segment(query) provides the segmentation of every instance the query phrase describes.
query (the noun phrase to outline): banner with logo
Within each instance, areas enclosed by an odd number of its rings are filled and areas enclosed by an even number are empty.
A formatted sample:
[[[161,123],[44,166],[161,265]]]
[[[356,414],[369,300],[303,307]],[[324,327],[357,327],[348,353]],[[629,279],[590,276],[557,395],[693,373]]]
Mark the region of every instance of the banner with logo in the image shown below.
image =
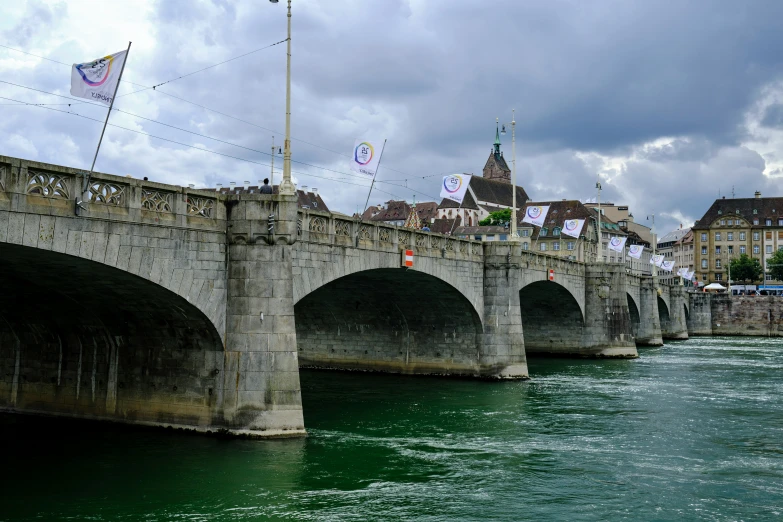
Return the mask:
[[[695,271],[690,271],[686,273],[685,279],[693,281],[694,279]]]
[[[687,275],[688,271],[688,269],[686,268],[681,268],[677,270],[676,275],[683,278]]]
[[[627,237],[612,237],[609,242],[608,247],[611,250],[618,252],[623,252],[624,250],[625,244],[627,240]]]
[[[561,231],[562,234],[567,235],[571,237],[578,238],[581,234],[585,221],[584,219],[572,219],[570,220],[566,220],[563,227]]]
[[[660,266],[662,269],[671,272],[675,263],[673,260],[671,261],[663,261]]]
[[[642,255],[644,248],[644,246],[640,245],[630,245],[629,247],[628,256],[636,259],[640,259]]]
[[[443,177],[442,187],[441,188],[440,197],[452,200],[460,204],[462,204],[472,176],[467,174],[451,174]]]
[[[381,142],[363,140],[356,140],[351,162],[351,170],[371,177],[375,176],[380,159],[380,155],[382,147],[377,144]]]
[[[658,254],[650,257],[650,264],[654,264],[656,266],[660,267],[664,259],[664,255],[662,254]]]
[[[543,227],[550,205],[542,206],[538,206],[530,205],[525,210],[525,215],[521,222],[531,223],[536,226]]]
[[[73,64],[72,69],[70,92],[72,96],[84,98],[102,103],[106,105],[110,105],[114,96],[122,67],[128,51],[122,51],[117,53],[100,58],[93,61],[79,64]]]

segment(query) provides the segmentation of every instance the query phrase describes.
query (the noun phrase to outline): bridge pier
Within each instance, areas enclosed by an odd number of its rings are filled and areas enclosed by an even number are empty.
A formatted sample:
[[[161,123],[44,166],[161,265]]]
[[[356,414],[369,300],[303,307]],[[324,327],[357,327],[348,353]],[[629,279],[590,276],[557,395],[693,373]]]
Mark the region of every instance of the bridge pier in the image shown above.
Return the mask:
[[[633,335],[627,300],[627,284],[625,266],[621,264],[604,264],[602,265],[587,265],[585,272],[585,322],[580,353],[600,357],[634,358],[638,356]]]
[[[684,340],[688,339],[688,329],[687,325],[686,314],[688,304],[688,298],[684,287],[680,286],[670,286],[662,290],[668,294],[668,321],[662,322],[661,327],[663,339]]]
[[[228,243],[228,282],[225,358],[223,381],[223,420],[233,434],[254,436],[295,436],[304,434],[294,313],[292,261],[292,248],[297,236],[297,211],[296,196],[279,196],[243,195],[241,199],[235,196],[227,201]],[[269,215],[275,216],[270,226]]]
[[[657,299],[657,291],[651,278],[643,278],[640,282],[640,317],[643,318],[640,322],[636,340],[637,346],[662,346],[663,342]]]
[[[484,295],[484,318],[482,342],[480,349],[479,363],[484,375],[502,379],[528,378],[528,371],[521,315],[519,289],[522,285],[519,267],[509,267],[507,261],[507,256],[498,251],[499,249],[491,247],[485,250]],[[512,247],[508,246],[509,252]]]

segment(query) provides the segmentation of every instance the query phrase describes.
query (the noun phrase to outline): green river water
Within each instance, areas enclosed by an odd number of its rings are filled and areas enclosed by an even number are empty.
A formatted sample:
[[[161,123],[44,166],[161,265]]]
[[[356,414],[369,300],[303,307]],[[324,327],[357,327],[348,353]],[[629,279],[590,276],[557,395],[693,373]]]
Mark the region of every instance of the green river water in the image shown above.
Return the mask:
[[[353,520],[783,520],[783,340],[756,338],[708,338],[668,344],[662,348],[640,350],[639,360],[530,359],[530,382],[500,382],[328,372],[301,372],[307,439],[268,441],[227,440],[156,430],[141,430],[107,424],[0,415],[2,450],[0,520],[127,520],[132,521]]]

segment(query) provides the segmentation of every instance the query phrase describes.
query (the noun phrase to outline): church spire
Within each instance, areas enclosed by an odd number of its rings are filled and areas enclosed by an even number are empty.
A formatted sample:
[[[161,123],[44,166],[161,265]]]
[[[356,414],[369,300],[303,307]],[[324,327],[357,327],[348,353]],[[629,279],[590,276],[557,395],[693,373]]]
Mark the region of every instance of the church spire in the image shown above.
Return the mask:
[[[496,118],[496,136],[494,144],[494,154],[499,155],[500,153],[500,144],[499,131],[499,126],[498,118]]]

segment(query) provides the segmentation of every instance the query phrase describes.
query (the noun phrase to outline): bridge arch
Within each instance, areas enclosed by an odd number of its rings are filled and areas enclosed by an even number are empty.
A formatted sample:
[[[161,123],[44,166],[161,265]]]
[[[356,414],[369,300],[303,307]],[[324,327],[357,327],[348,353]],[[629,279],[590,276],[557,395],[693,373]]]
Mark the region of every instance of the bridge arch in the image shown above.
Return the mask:
[[[47,413],[138,422],[208,427],[221,417],[224,361],[222,337],[211,319],[195,305],[179,295],[146,279],[95,261],[30,247],[0,243],[0,360],[9,363],[0,378],[0,409]]]
[[[297,242],[292,253],[294,276],[293,295],[295,304],[311,293],[338,279],[354,274],[374,270],[389,269],[401,272],[414,272],[423,274],[439,280],[462,294],[470,303],[475,313],[483,320],[483,264],[481,259],[466,260],[420,255],[415,255],[414,267],[407,269],[400,266],[400,250],[382,251],[304,242]]]
[[[671,317],[669,307],[665,300],[661,296],[657,296],[657,305],[660,323],[661,332],[665,333],[671,331]]]
[[[634,338],[638,337],[639,329],[641,324],[641,320],[640,309],[637,301],[634,295],[628,292],[626,294],[632,331]]]
[[[296,300],[294,308],[299,362],[301,367],[374,370],[398,373],[443,373],[476,375],[482,334],[482,321],[474,306],[461,291],[439,278],[419,271],[396,268],[379,268],[355,272],[332,280]]]
[[[575,353],[581,345],[584,324],[584,316],[579,302],[565,286],[549,281],[537,281],[526,285],[519,292],[520,305],[525,348],[528,353]]]

